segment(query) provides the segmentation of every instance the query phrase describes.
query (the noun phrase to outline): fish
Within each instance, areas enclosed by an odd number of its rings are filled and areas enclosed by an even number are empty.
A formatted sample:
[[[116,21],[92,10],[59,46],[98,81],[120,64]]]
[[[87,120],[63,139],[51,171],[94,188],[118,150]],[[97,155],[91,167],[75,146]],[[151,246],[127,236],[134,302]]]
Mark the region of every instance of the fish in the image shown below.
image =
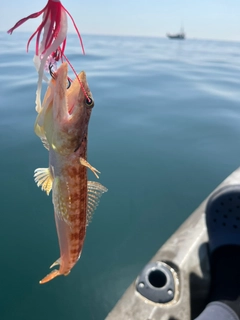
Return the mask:
[[[60,275],[68,275],[71,270],[80,258],[86,234],[86,229],[92,218],[93,213],[98,205],[101,195],[109,190],[96,181],[88,181],[87,174],[87,167],[98,177],[99,171],[87,162],[88,126],[94,102],[92,95],[87,82],[86,73],[83,71],[77,75],[84,87],[85,94],[80,86],[77,77],[68,89],[68,64],[64,61],[53,75],[43,100],[42,107],[37,116],[34,128],[37,135],[42,141],[44,146],[49,152],[49,168],[37,168],[34,173],[34,179],[38,186],[49,195],[52,190],[52,199],[54,210],[54,214],[60,250],[60,258],[55,261],[50,267],[59,266],[59,269],[55,269],[41,280],[40,284],[45,283]],[[88,97],[86,100],[86,93]]]

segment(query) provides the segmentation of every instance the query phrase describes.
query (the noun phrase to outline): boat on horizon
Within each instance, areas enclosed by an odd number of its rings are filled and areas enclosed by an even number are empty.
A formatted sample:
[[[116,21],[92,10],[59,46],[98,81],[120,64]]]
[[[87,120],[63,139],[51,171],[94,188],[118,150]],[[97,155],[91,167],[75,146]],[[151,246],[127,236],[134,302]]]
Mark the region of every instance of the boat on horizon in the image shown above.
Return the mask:
[[[185,34],[183,28],[181,28],[180,32],[176,34],[171,34],[167,33],[166,36],[170,39],[177,39],[184,40],[186,35]]]

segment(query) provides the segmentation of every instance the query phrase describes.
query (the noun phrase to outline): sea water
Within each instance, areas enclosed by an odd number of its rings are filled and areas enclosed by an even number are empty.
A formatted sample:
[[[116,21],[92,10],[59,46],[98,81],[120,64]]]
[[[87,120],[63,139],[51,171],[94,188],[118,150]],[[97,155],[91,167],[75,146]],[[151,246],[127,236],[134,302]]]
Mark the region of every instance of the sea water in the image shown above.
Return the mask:
[[[35,98],[37,75],[32,62],[34,44],[27,55],[25,51],[26,42],[30,34],[16,32],[11,36],[0,32],[0,166],[1,170],[0,193],[0,320],[46,320],[50,319],[67,320],[103,320],[140,271],[159,248],[210,192],[240,164],[240,43],[197,40],[176,41],[158,38],[95,36],[83,36],[86,54],[82,56],[77,37],[69,35],[66,54],[77,71],[85,70],[95,102],[89,127],[88,160],[95,167],[101,171],[100,182],[110,190],[102,196],[101,202],[88,229],[83,251],[80,260],[67,277],[59,277],[44,285],[38,283],[49,271],[49,266],[60,256],[51,199],[36,186],[32,174],[37,167],[48,167],[48,153],[34,133],[33,128],[36,116]],[[90,171],[89,180],[97,180]]]

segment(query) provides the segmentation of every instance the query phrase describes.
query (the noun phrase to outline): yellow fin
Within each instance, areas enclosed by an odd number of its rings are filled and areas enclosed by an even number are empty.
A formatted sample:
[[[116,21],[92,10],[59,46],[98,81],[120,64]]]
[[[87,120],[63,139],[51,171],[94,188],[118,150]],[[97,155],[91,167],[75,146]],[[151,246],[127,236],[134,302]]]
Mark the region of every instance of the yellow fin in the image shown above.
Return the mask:
[[[38,187],[42,186],[41,187],[41,189],[44,190],[48,196],[52,188],[53,178],[52,176],[49,168],[39,168],[34,171],[34,179],[37,184]]]
[[[93,214],[95,210],[99,203],[102,194],[108,191],[109,190],[99,183],[98,182],[88,181],[88,192],[87,211],[87,226],[91,222]]]

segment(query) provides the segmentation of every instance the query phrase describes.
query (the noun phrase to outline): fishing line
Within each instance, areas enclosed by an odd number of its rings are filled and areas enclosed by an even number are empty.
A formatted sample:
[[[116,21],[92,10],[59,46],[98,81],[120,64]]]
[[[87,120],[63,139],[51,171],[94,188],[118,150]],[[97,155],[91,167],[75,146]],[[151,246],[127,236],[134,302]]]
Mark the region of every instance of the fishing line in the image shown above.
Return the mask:
[[[62,55],[65,59],[71,68],[75,75],[80,85],[87,100],[89,104],[91,104],[91,100],[87,94],[87,93],[81,81],[78,76],[78,75],[72,65],[69,60],[63,52]]]

